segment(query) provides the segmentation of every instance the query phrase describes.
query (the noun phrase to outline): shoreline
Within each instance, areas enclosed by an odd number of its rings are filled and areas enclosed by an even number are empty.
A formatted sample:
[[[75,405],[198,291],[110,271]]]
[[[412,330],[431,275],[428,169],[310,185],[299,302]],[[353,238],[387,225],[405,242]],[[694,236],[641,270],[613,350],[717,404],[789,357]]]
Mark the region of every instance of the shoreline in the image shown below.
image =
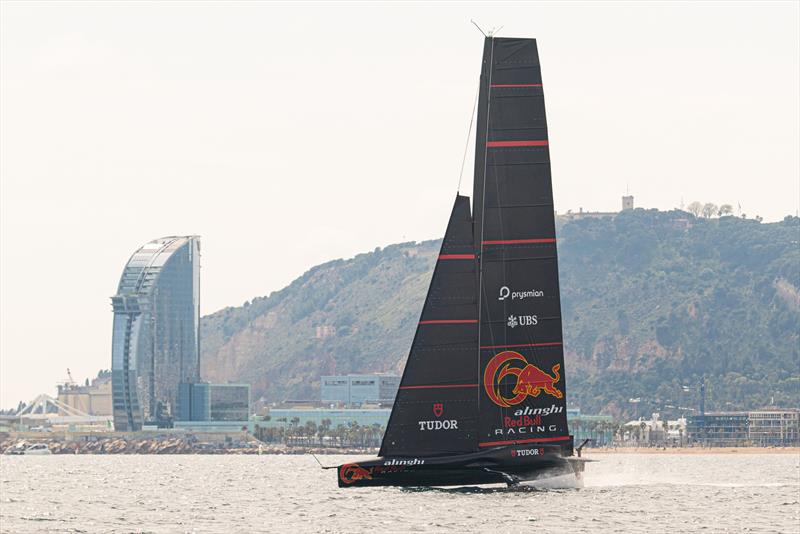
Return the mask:
[[[230,443],[216,443],[193,441],[178,438],[166,439],[132,439],[108,438],[91,441],[92,442],[52,439],[30,439],[8,440],[0,444],[0,455],[7,454],[13,455],[36,443],[46,444],[52,455],[177,455],[303,455],[376,456],[379,449],[370,447],[330,447],[315,445],[290,445],[260,442],[254,439]],[[585,448],[582,452],[584,457],[625,454],[644,455],[652,455],[789,454],[800,456],[800,447],[609,447]]]
[[[793,454],[800,455],[800,447],[762,447],[748,446],[746,447],[671,447],[667,448],[651,447],[627,447],[605,448],[588,448],[583,451],[583,455],[604,454],[684,454],[691,455],[714,454]]]

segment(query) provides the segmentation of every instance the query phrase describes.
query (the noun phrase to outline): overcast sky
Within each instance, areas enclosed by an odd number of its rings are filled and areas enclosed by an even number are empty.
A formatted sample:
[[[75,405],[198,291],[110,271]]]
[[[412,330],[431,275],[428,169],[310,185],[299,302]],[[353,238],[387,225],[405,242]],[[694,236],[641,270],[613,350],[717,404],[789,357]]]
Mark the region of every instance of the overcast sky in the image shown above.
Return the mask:
[[[479,73],[482,39],[469,18],[487,27],[503,25],[500,35],[538,38],[548,115],[556,210],[617,210],[628,187],[638,206],[670,209],[695,200],[741,205],[743,213],[773,221],[797,213],[800,195],[799,3],[613,3],[334,5],[175,3],[60,3],[2,2],[0,126],[0,406],[7,407],[53,389],[69,368],[78,380],[110,367],[111,297],[128,256],[147,240],[166,235],[202,235],[202,312],[206,314],[279,289],[313,265],[402,241],[436,238],[443,233],[457,184]],[[461,190],[471,190],[472,166],[469,158]]]

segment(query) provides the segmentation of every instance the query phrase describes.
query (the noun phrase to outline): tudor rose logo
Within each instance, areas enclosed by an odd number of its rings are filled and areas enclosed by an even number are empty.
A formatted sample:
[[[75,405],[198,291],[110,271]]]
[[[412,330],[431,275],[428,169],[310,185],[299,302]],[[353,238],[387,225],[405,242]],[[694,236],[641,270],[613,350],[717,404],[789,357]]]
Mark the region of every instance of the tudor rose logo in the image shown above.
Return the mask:
[[[509,407],[520,403],[529,396],[536,397],[543,393],[559,398],[563,398],[563,393],[555,386],[560,380],[560,364],[555,364],[552,368],[553,376],[547,373],[536,366],[527,362],[523,355],[513,351],[504,351],[494,356],[486,366],[484,374],[484,388],[489,398],[496,404],[502,407]],[[500,382],[509,375],[513,375],[517,378],[512,392],[514,396],[510,398],[504,397],[500,390]]]
[[[436,417],[440,417],[443,413],[443,404],[441,403],[434,403],[433,406],[433,412]]]

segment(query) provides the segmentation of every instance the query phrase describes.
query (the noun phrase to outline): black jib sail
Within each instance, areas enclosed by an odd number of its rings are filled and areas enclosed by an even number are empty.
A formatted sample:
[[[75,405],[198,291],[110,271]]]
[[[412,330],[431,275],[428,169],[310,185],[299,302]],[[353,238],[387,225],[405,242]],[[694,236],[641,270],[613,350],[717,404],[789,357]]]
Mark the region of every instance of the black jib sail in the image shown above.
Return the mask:
[[[476,263],[473,248],[472,223],[469,197],[457,196],[437,261],[426,299],[379,455],[384,456],[422,456],[470,452],[474,450],[478,424],[478,399],[476,393],[479,381],[476,360],[478,329],[476,289]]]
[[[568,434],[556,241],[548,142],[541,75],[536,40],[488,37],[485,42],[478,104],[473,213],[467,197],[457,196],[378,459],[339,467],[339,486],[378,485],[447,485],[526,480],[540,476],[543,472],[580,473],[583,463],[565,459],[573,453],[572,437]]]

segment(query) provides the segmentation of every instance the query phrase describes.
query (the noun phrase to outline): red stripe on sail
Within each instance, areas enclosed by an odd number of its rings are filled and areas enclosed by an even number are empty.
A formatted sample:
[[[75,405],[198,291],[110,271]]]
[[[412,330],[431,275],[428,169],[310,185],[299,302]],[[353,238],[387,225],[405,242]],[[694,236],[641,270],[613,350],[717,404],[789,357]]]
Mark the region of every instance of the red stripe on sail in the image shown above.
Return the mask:
[[[443,255],[439,255],[438,260],[452,260],[471,259],[475,259],[475,254],[445,254]]]
[[[533,347],[559,346],[561,346],[563,342],[547,342],[545,343],[519,344],[511,345],[504,345],[482,346],[479,348],[483,349],[489,349],[510,348]]]
[[[419,321],[419,325],[434,324],[473,324],[478,322],[478,319],[457,319],[453,320],[429,320]]]
[[[542,238],[538,239],[528,239],[506,240],[487,240],[482,242],[482,244],[487,245],[495,245],[518,244],[523,244],[546,243],[555,243],[557,239],[553,238]]]
[[[513,440],[501,441],[487,442],[479,443],[479,447],[483,447],[503,445],[531,443],[542,442],[565,441],[571,438],[568,436],[562,436],[564,437],[541,438],[536,438],[521,440]]]
[[[465,388],[478,387],[478,384],[456,384],[452,385],[429,385],[407,386],[402,386],[398,389],[434,389],[457,388]]]
[[[548,140],[521,140],[519,141],[487,141],[486,145],[488,148],[501,147],[515,147],[538,146],[548,146]]]
[[[493,84],[489,87],[494,88],[517,88],[538,87],[542,87],[542,84]]]

